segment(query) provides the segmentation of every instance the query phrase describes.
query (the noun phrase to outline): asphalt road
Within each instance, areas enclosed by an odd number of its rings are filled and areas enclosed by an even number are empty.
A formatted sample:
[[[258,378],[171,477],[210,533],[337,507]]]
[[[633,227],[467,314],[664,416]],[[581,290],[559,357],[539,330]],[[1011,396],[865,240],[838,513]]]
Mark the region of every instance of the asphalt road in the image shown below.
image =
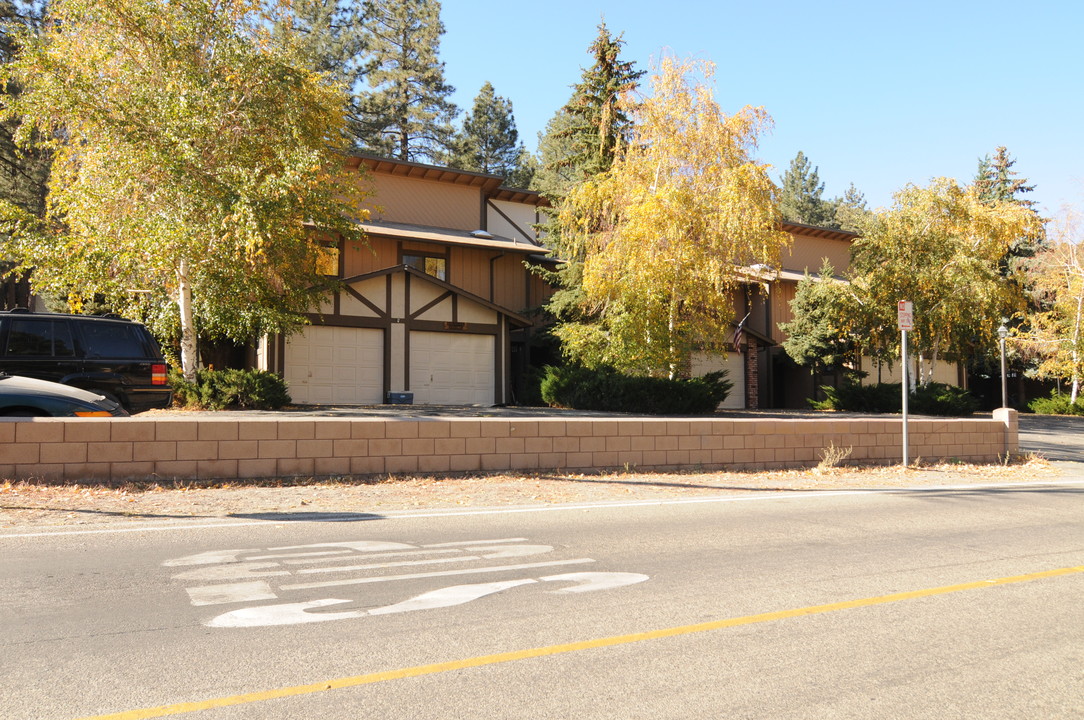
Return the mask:
[[[1084,461],[1084,417],[1059,416],[1019,415],[1019,444],[1022,451],[1036,453],[1050,460],[1080,463]]]
[[[788,493],[619,506],[417,513],[356,522],[209,521],[188,526],[128,525],[86,530],[41,528],[0,537],[0,718],[156,718],[168,712],[202,720],[232,718],[818,718],[1084,718],[1084,483],[1069,481],[1059,485],[886,492]]]

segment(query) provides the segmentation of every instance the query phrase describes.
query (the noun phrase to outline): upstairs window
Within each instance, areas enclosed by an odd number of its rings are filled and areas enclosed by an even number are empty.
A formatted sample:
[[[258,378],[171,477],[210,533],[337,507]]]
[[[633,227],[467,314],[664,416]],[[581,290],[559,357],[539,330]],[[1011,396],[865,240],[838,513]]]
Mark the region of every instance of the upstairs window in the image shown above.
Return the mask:
[[[443,281],[447,281],[447,258],[440,256],[417,255],[403,254],[403,264],[417,269],[429,275],[437,278]]]

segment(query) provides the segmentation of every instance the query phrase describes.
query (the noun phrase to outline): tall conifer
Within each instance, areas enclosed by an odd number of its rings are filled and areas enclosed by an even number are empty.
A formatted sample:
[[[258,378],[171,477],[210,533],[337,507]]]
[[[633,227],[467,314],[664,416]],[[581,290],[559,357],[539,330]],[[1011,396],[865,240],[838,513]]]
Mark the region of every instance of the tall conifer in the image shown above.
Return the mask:
[[[455,90],[444,80],[444,64],[437,58],[444,27],[440,19],[440,3],[435,0],[369,0],[365,7],[365,36],[367,61],[363,70],[370,91],[362,102],[356,127],[361,148],[376,154],[408,161],[439,162],[451,150],[454,133],[452,122],[459,111],[449,98]]]
[[[561,162],[579,168],[584,178],[606,171],[612,164],[618,148],[629,136],[633,123],[618,101],[622,96],[635,90],[645,71],[635,69],[635,63],[619,58],[624,42],[621,35],[613,37],[603,21],[598,27],[599,34],[588,50],[595,62],[583,74],[564,110],[570,118],[570,126],[560,132],[572,141],[571,154]]]
[[[526,152],[517,132],[511,101],[496,94],[492,84],[487,81],[475,98],[472,110],[465,118],[460,132],[455,141],[455,148],[449,159],[449,163],[456,168],[499,175],[506,179],[506,185],[525,188],[530,181],[531,169],[525,165]]]
[[[822,227],[835,227],[835,206],[830,202],[823,199],[824,184],[820,180],[817,167],[813,166],[803,152],[799,151],[781,180],[782,185],[779,200],[779,210],[786,221]]]

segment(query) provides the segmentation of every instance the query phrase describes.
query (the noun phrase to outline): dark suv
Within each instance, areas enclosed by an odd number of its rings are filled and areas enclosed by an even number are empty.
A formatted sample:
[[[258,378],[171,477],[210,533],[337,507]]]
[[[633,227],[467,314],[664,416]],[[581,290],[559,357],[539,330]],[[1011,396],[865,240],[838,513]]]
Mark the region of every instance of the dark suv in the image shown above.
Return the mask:
[[[44,379],[96,392],[118,402],[131,413],[170,406],[173,393],[167,381],[168,368],[158,345],[144,325],[114,316],[89,316],[31,312],[23,309],[0,312],[0,370],[8,374]]]

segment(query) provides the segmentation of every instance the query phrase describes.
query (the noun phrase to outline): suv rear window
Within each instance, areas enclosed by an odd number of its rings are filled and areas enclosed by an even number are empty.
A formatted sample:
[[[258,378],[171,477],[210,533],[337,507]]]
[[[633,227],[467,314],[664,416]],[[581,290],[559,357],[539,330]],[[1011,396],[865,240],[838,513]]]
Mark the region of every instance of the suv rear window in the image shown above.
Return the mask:
[[[141,334],[136,326],[116,323],[94,322],[81,325],[87,358],[108,358],[141,359],[149,357],[148,352],[144,345]]]
[[[75,353],[69,326],[66,322],[30,319],[16,319],[11,322],[6,349],[7,356],[30,357],[74,357]]]

